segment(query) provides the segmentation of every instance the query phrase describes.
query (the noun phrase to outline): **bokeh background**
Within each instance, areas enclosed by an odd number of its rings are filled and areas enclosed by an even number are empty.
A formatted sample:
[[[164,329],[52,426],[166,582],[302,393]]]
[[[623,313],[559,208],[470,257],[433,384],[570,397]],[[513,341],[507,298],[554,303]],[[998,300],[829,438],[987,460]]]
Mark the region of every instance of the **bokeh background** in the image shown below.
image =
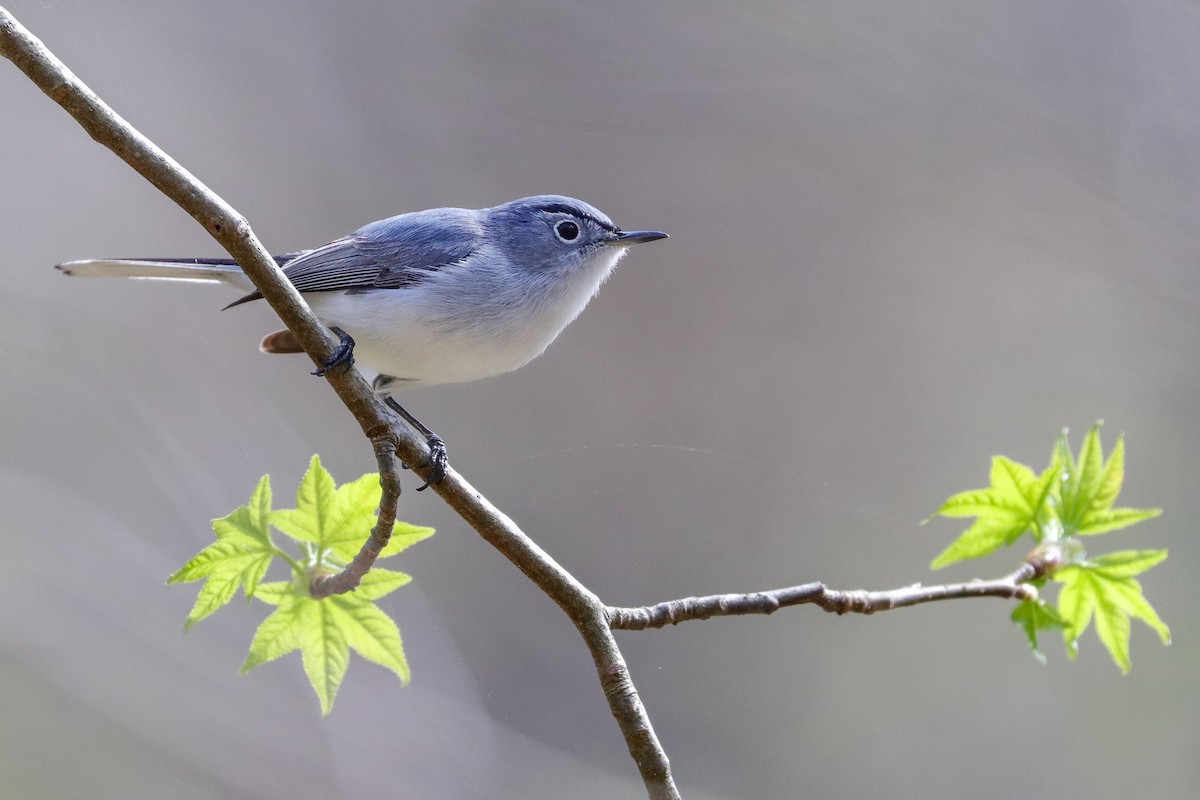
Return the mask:
[[[837,618],[809,608],[619,637],[686,798],[1192,798],[1200,784],[1197,592],[1200,453],[1200,11],[1194,3],[1145,0],[838,2],[113,2],[13,2],[9,8],[122,114],[247,215],[270,249],[314,247],[382,216],[439,205],[484,206],[543,191],[584,197],[624,226],[666,229],[673,238],[634,251],[584,314],[541,359],[508,377],[411,393],[405,404],[447,439],[453,464],[606,601],[624,605],[822,580],[844,589],[1004,574],[1024,551],[930,575],[927,563],[962,527],[947,521],[918,525],[951,492],[982,485],[995,452],[1041,467],[1061,426],[1078,439],[1101,416],[1106,447],[1123,431],[1130,451],[1124,505],[1165,507],[1162,518],[1090,544],[1099,550],[1168,546],[1172,557],[1143,581],[1176,638],[1169,649],[1135,624],[1132,674],[1122,677],[1089,631],[1074,665],[1051,638],[1046,667],[1032,660],[1002,601],[958,602],[865,618]],[[405,493],[401,516],[440,531],[395,562],[416,580],[389,598],[415,671],[411,687],[356,659],[331,716],[322,719],[295,654],[240,678],[236,672],[265,606],[238,604],[182,635],[194,592],[163,581],[211,538],[207,522],[240,504],[264,472],[286,502],[314,451],[342,481],[374,468],[369,446],[305,359],[261,357],[254,345],[276,322],[263,304],[219,312],[233,294],[215,287],[63,279],[53,264],[86,256],[218,254],[202,229],[83,132],[11,65],[0,68],[0,235],[3,245],[0,513],[5,575],[0,590],[0,794],[15,798],[635,798],[644,795],[580,642],[557,608],[429,494]]]

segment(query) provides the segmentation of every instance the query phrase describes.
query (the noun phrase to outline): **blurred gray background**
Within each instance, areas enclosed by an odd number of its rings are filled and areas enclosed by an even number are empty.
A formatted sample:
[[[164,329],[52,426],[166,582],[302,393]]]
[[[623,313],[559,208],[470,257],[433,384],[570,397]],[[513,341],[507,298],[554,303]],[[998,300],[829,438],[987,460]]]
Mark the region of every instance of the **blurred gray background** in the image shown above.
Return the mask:
[[[1165,507],[1163,518],[1088,544],[1098,550],[1168,546],[1172,557],[1143,581],[1176,638],[1169,649],[1135,623],[1132,674],[1122,678],[1089,630],[1074,665],[1051,637],[1046,667],[1032,660],[1001,601],[958,602],[865,618],[837,618],[809,608],[619,637],[686,798],[1193,798],[1200,778],[1200,675],[1196,610],[1200,359],[1200,12],[1192,2],[876,2],[120,2],[13,2],[9,8],[122,114],[238,208],[276,252],[316,246],[382,216],[439,205],[484,206],[543,191],[584,197],[626,227],[662,228],[672,239],[634,251],[585,313],[541,359],[511,376],[408,394],[405,405],[448,440],[453,464],[607,602],[628,605],[821,580],[839,588],[875,588],[1006,573],[1024,550],[930,575],[927,563],[963,526],[947,521],[918,525],[950,493],[985,484],[989,456],[999,452],[1041,468],[1060,427],[1071,426],[1073,444],[1101,416],[1106,447],[1124,431],[1129,449],[1124,505]],[[356,425],[303,358],[264,358],[254,346],[276,323],[264,304],[219,311],[234,295],[215,287],[63,279],[53,264],[87,256],[218,254],[199,226],[85,134],[13,67],[0,64],[0,235],[3,241],[0,524],[6,567],[0,598],[0,795],[16,798],[637,798],[643,793],[581,643],[559,610],[430,495],[405,492],[401,516],[440,531],[393,563],[416,579],[385,602],[400,623],[415,676],[410,688],[356,657],[331,717],[322,719],[295,654],[240,678],[236,673],[264,606],[240,603],[182,635],[193,587],[165,587],[164,578],[211,539],[208,521],[241,504],[264,472],[286,503],[313,451],[344,481],[374,468]]]

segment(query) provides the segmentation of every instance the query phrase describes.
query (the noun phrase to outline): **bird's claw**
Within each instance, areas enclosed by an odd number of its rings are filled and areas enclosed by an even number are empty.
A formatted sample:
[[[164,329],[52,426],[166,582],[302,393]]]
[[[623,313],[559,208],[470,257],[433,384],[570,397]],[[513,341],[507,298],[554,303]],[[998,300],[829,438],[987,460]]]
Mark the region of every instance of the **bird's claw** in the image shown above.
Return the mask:
[[[446,476],[448,465],[448,458],[445,444],[441,437],[435,434],[431,434],[426,441],[430,451],[429,459],[426,465],[430,467],[430,473],[424,484],[418,487],[417,491],[422,491],[432,485],[440,483]]]
[[[384,403],[415,429],[425,436],[429,454],[428,460],[422,466],[430,468],[428,479],[416,491],[422,491],[433,485],[440,483],[446,477],[448,466],[447,450],[443,439],[414,417],[389,395],[384,395]],[[408,465],[402,462],[402,468],[409,469]],[[380,378],[376,378],[376,385],[380,384]],[[382,383],[386,387],[388,383]]]
[[[340,342],[332,357],[328,360],[317,370],[310,374],[323,378],[331,369],[342,367],[347,369],[354,364],[354,357],[353,352],[355,345],[354,339],[342,329],[338,327],[331,326],[330,330],[338,336]]]

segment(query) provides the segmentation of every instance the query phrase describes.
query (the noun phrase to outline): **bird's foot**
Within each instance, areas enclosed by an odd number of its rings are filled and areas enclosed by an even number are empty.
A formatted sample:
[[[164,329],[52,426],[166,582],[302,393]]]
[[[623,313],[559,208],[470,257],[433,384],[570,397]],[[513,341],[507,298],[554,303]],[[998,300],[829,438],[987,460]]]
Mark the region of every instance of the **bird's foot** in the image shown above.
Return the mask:
[[[448,466],[447,450],[443,439],[413,416],[389,395],[384,397],[384,402],[425,437],[429,452],[429,456],[424,466],[431,468],[428,478],[416,491],[422,491],[433,485],[440,483],[446,477]],[[402,462],[401,466],[406,470],[410,467]],[[377,386],[384,376],[376,379]]]
[[[353,352],[355,345],[354,339],[339,327],[331,326],[330,330],[338,336],[340,342],[332,357],[328,360],[317,370],[310,374],[320,377],[324,376],[331,370],[339,367],[347,369],[354,364],[354,357]]]
[[[446,476],[448,465],[448,458],[445,444],[441,437],[432,433],[427,437],[427,442],[430,452],[427,464],[430,468],[429,474],[423,485],[418,487],[417,491],[422,491],[432,485],[440,483]]]

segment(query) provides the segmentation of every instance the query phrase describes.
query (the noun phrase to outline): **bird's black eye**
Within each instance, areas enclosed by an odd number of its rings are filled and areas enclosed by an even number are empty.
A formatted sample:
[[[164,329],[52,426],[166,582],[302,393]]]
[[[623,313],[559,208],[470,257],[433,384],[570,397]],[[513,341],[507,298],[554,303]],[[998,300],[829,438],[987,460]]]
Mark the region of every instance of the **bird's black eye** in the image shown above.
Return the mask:
[[[569,220],[565,220],[557,223],[554,227],[554,232],[559,239],[564,242],[571,242],[578,238],[580,231],[578,224]]]

